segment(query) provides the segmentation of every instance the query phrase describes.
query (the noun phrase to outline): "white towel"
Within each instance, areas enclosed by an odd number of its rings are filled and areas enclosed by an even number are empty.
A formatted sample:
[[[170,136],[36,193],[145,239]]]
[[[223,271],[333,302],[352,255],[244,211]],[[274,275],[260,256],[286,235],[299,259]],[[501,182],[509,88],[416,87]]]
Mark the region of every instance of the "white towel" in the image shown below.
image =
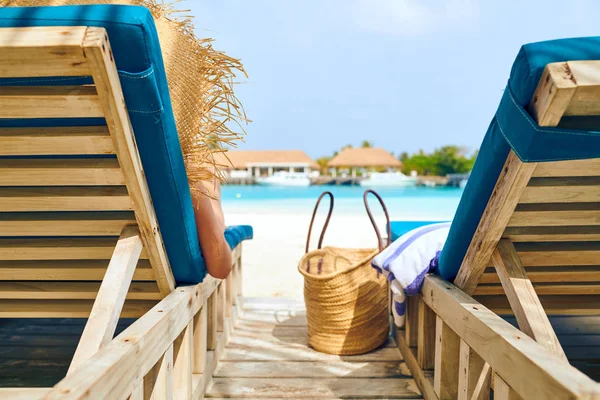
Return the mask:
[[[395,323],[398,327],[404,326],[406,308],[405,295],[414,295],[418,293],[422,285],[425,276],[428,272],[436,267],[439,256],[448,235],[450,222],[426,225],[415,229],[401,236],[372,260],[372,266],[389,279],[393,297],[393,312]]]

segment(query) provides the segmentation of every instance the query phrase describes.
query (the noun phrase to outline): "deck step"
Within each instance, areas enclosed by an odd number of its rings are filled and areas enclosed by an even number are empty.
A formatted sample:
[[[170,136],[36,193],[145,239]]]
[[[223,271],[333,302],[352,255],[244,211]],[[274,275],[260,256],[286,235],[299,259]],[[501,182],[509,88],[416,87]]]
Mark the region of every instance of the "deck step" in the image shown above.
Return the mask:
[[[206,393],[205,398],[220,399],[242,398],[247,399],[350,399],[423,399],[393,339],[372,353],[353,356],[340,356],[321,353],[309,348],[306,327],[306,316],[301,304],[289,299],[271,302],[264,299],[251,299],[245,303],[245,310],[240,316]]]

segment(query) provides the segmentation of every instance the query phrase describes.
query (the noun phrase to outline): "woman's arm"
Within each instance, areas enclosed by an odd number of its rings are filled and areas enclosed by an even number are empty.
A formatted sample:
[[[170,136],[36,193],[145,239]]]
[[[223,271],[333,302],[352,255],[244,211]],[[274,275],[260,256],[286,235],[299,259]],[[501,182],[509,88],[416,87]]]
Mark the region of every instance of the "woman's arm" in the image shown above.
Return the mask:
[[[225,224],[224,223],[224,217],[220,202],[220,183],[217,181],[196,184],[198,190],[192,191],[192,196],[194,208],[194,212],[201,249],[205,260],[208,273],[212,276],[219,279],[225,279],[231,271],[232,265],[232,255],[229,246],[224,237]],[[206,193],[215,198],[213,199],[209,198]]]

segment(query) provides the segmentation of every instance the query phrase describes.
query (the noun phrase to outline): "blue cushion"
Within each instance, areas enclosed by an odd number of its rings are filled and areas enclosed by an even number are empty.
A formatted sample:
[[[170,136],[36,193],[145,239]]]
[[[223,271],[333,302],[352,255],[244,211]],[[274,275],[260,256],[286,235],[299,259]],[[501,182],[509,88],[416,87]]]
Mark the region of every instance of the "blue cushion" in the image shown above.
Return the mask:
[[[425,225],[434,224],[441,222],[442,221],[392,221],[390,225],[391,225],[391,230],[392,234],[391,239],[393,242],[406,233]]]
[[[244,240],[253,239],[253,227],[246,225],[241,225],[239,226],[231,226],[226,228],[225,233],[225,238],[231,249],[235,248],[236,246]]]
[[[600,60],[600,37],[555,40],[529,44],[522,47],[513,65],[507,87],[504,92],[498,109],[483,140],[480,151],[455,215],[448,239],[439,259],[439,272],[446,279],[451,281],[455,278],[510,150],[512,149],[522,162],[543,162],[595,158],[600,157],[600,132],[576,130],[561,128],[541,128],[529,114],[527,109],[545,67],[549,63],[574,60]]]
[[[40,7],[16,7],[0,8],[0,27],[57,26],[91,26],[104,27],[108,33],[124,93],[125,98],[159,225],[174,276],[178,284],[193,284],[201,282],[207,273],[199,245],[190,192],[181,149],[175,124],[159,40],[151,13],[145,7],[114,5],[89,5],[83,6]],[[0,126],[32,126],[99,125],[104,123],[102,119],[79,119],[75,120],[0,120]],[[35,85],[80,84],[92,81],[88,78],[62,78],[6,79],[0,80],[0,85]],[[230,241],[232,233],[238,231],[234,228],[229,228],[226,237],[230,245],[252,236],[242,227],[243,234],[234,234],[237,239]]]

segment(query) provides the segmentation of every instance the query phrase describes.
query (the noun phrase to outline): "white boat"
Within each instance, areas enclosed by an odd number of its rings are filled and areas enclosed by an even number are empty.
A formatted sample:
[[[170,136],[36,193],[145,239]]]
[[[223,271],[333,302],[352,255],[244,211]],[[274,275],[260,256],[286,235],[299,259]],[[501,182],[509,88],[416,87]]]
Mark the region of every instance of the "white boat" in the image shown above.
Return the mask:
[[[283,171],[279,171],[268,177],[260,177],[256,178],[256,183],[260,185],[279,186],[288,186],[305,187],[310,186],[311,181],[310,180],[308,173]]]
[[[417,177],[410,177],[400,172],[386,172],[380,173],[374,172],[369,175],[367,179],[361,181],[360,184],[362,186],[373,187],[378,187],[382,186],[389,187],[407,187],[416,186],[417,182]]]

